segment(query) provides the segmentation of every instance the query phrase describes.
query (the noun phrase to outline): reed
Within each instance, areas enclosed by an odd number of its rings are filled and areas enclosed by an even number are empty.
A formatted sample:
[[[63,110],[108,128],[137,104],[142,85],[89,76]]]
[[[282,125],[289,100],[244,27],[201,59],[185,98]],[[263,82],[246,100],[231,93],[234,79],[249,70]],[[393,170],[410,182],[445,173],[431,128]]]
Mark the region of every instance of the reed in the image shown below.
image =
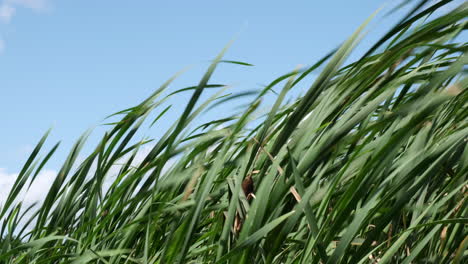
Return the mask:
[[[31,186],[59,145],[47,151],[43,146],[48,134],[43,136],[24,165],[4,204],[0,205],[0,263],[392,263],[467,263],[467,240],[468,148],[466,55],[467,44],[456,38],[467,28],[468,4],[464,4],[445,14],[436,11],[451,1],[419,1],[425,4],[414,9],[358,60],[348,64],[343,64],[363,35],[364,24],[337,49],[312,66],[292,71],[275,79],[266,87],[254,95],[251,103],[236,112],[225,111],[218,119],[193,128],[201,113],[211,107],[222,108],[243,94],[226,95],[223,85],[210,83],[210,79],[219,63],[250,64],[223,60],[224,50],[217,56],[197,85],[180,89],[168,95],[167,89],[177,75],[165,83],[142,103],[111,116],[117,118],[92,151],[83,161],[76,161],[88,135],[78,139],[65,160],[45,198],[40,204],[28,207],[18,197]],[[142,126],[159,122],[160,117],[169,113],[167,98],[178,98],[180,92],[193,93],[178,119],[156,140],[136,137]],[[286,97],[311,74],[317,75],[305,94],[287,102]],[[219,89],[217,93],[204,102],[200,99],[207,88]],[[277,91],[274,103],[262,100],[273,88]],[[269,107],[267,113],[257,118],[260,108]],[[142,146],[150,147],[150,151],[142,152]]]

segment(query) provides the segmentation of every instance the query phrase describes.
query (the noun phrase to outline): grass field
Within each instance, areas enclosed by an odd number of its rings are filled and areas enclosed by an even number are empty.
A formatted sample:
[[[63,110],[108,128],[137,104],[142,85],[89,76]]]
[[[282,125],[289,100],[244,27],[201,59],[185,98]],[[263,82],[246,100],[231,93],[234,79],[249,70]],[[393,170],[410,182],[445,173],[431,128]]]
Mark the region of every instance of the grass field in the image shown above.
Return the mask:
[[[140,104],[115,114],[110,119],[119,118],[102,137],[92,153],[82,161],[77,160],[87,135],[76,141],[42,203],[29,207],[18,198],[32,185],[59,145],[48,150],[43,148],[48,133],[41,139],[25,164],[0,211],[0,263],[380,263],[468,263],[468,167],[467,44],[457,38],[467,29],[468,3],[464,4],[446,14],[437,11],[450,1],[431,1],[413,10],[358,60],[345,65],[347,57],[362,38],[367,21],[338,48],[310,67],[297,69],[277,78],[255,95],[252,101],[237,112],[230,113],[197,127],[191,124],[209,107],[221,108],[242,94],[226,94],[227,86],[209,82],[219,63],[248,64],[222,60],[225,50],[217,56],[197,85],[170,94],[166,92],[176,75]],[[178,98],[180,91],[193,94],[181,115],[157,140],[136,138],[140,129],[158,121],[171,110],[164,103],[169,97]],[[284,100],[299,85],[309,86],[305,94],[291,101]],[[219,91],[206,101],[199,100],[207,87]],[[274,94],[276,100],[269,104],[262,99],[268,94]],[[311,73],[317,76],[312,84],[302,84]],[[258,115],[260,109],[269,106],[265,115]],[[151,149],[142,154],[143,147]]]

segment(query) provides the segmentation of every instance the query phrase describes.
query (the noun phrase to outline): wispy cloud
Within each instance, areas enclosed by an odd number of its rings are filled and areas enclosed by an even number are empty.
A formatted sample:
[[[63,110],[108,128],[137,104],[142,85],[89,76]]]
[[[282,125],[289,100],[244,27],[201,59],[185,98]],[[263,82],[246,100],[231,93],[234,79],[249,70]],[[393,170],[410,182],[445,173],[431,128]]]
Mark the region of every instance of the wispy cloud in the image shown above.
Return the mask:
[[[19,8],[24,8],[31,9],[37,12],[41,12],[46,11],[50,8],[50,0],[0,0],[0,22],[6,24],[10,23],[16,14]],[[5,47],[3,38],[0,38],[0,54],[3,52]]]
[[[17,8],[24,8],[31,9],[35,11],[40,12],[48,10],[50,6],[50,0],[3,0],[0,2],[0,21],[4,23],[9,23],[17,12]]]
[[[16,11],[16,8],[7,3],[2,3],[0,6],[0,20],[5,23],[9,23],[14,15]]]
[[[0,38],[0,54],[3,53],[5,46],[4,42],[2,38]]]
[[[31,9],[38,11],[42,11],[47,9],[49,6],[49,0],[4,0],[4,4],[12,6],[19,6]]]

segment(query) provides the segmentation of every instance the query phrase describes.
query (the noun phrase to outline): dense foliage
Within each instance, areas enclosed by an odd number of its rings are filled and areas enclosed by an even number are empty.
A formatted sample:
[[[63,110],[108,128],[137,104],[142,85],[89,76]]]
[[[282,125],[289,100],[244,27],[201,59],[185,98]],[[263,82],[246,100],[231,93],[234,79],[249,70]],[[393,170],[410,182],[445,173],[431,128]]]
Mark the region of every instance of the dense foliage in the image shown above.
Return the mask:
[[[39,142],[24,166],[0,211],[0,263],[354,263],[467,263],[468,132],[467,115],[466,43],[456,41],[467,27],[468,3],[464,4],[445,14],[437,11],[449,1],[430,2],[422,1],[357,61],[344,65],[347,57],[361,38],[365,24],[338,48],[310,67],[293,71],[278,78],[255,95],[252,102],[239,111],[196,127],[192,125],[203,111],[211,107],[222,108],[240,95],[225,95],[226,86],[211,83],[210,78],[219,63],[249,64],[222,60],[224,51],[217,57],[196,86],[184,88],[165,96],[165,92],[175,76],[141,104],[112,116],[122,116],[102,138],[91,154],[78,163],[77,158],[85,142],[86,134],[75,143],[42,204],[26,208],[18,197],[31,186],[59,145],[44,153],[43,147],[47,134]],[[156,140],[135,138],[148,116],[157,116],[147,124],[158,122],[170,109],[164,104],[167,98],[179,96],[180,92],[193,93],[184,111],[169,129]],[[292,101],[285,100],[293,89],[303,83],[312,74],[318,74],[305,94]],[[264,95],[274,93],[276,100],[264,115],[258,115],[265,106]],[[211,98],[203,102],[199,99],[206,88],[220,89]],[[143,145],[151,147],[140,160]]]

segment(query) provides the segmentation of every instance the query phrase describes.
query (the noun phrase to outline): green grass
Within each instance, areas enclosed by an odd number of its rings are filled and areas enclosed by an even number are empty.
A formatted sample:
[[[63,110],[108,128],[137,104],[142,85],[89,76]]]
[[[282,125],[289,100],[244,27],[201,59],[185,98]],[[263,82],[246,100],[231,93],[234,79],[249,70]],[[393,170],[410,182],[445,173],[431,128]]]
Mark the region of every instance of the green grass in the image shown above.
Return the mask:
[[[466,43],[458,43],[456,38],[467,28],[468,4],[464,4],[445,15],[434,15],[433,11],[445,5],[445,0],[412,11],[357,61],[345,65],[347,57],[363,36],[364,24],[336,50],[309,68],[294,70],[276,79],[241,110],[193,129],[199,114],[213,106],[221,109],[243,94],[226,96],[222,85],[209,83],[218,63],[249,64],[222,60],[225,49],[215,59],[197,85],[178,92],[192,92],[192,96],[180,116],[158,140],[135,138],[142,126],[156,122],[169,111],[164,94],[177,74],[139,105],[116,114],[120,119],[104,134],[92,153],[79,163],[77,159],[86,139],[86,134],[74,144],[41,205],[26,208],[18,197],[31,186],[59,145],[49,150],[42,149],[48,133],[40,141],[25,164],[0,211],[0,263],[380,263],[465,263],[468,259],[468,205],[468,126],[466,65],[468,61]],[[302,84],[311,73],[317,76],[304,95],[290,102],[285,102],[291,90]],[[266,106],[264,98],[274,88],[276,100],[260,118],[255,118]],[[200,101],[205,88],[221,89],[207,101]],[[152,147],[140,163],[135,161],[145,145]],[[253,194],[242,191],[253,187]],[[117,163],[119,171],[111,176]],[[167,96],[177,98],[178,91]]]

